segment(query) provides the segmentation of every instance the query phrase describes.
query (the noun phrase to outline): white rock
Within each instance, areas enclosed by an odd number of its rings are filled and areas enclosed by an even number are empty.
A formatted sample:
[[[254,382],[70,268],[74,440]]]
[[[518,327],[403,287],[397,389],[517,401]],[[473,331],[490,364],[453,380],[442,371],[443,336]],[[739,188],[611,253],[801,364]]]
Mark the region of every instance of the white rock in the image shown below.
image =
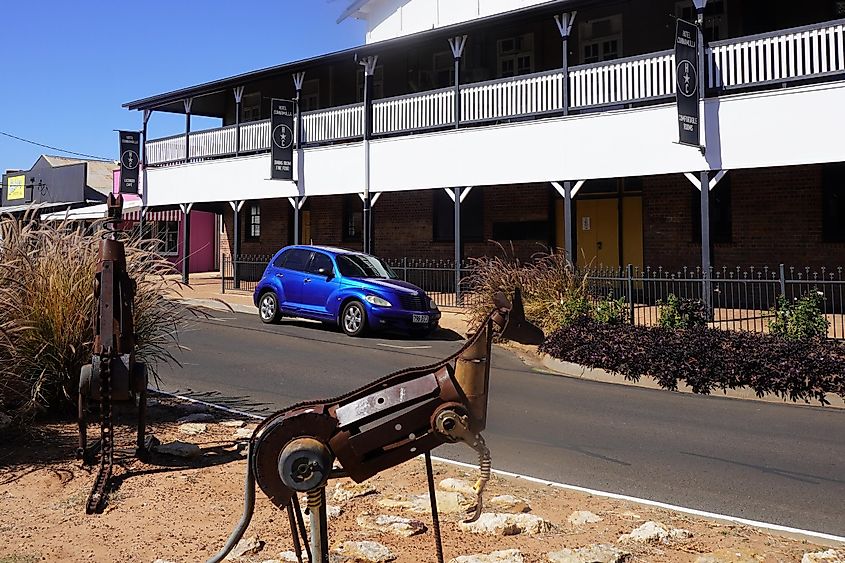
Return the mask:
[[[692,537],[692,533],[686,530],[674,528],[668,529],[662,524],[652,521],[648,521],[643,524],[628,534],[624,534],[619,537],[618,541],[622,543],[630,542],[647,543],[661,543],[668,544],[671,540],[678,539],[686,539]]]
[[[462,522],[458,523],[462,530],[473,533],[500,536],[504,536],[521,534],[536,535],[552,531],[554,528],[552,524],[536,515],[526,514],[483,513],[477,521],[469,523]]]
[[[251,438],[254,432],[255,428],[253,427],[243,427],[237,429],[233,435],[233,438],[240,440],[247,440]]]
[[[568,522],[573,525],[578,526],[590,523],[594,523],[601,522],[602,518],[595,514],[589,511],[574,511],[568,518]]]
[[[439,513],[444,514],[466,514],[475,508],[475,499],[470,501],[463,495],[457,492],[441,491],[436,491],[437,504]],[[427,493],[419,495],[405,496],[379,499],[378,504],[384,508],[398,508],[407,510],[416,513],[426,513],[430,512],[430,502],[429,495]]]
[[[750,549],[741,547],[735,548],[725,548],[704,554],[695,559],[695,563],[760,563],[766,560],[765,556],[759,554]]]
[[[207,425],[204,423],[195,423],[194,422],[181,424],[178,428],[180,432],[189,435],[197,435],[203,433],[207,431]]]
[[[234,559],[248,555],[255,555],[263,549],[265,542],[254,537],[249,537],[251,538],[243,539],[238,542],[226,558],[228,560]]]
[[[277,561],[284,563],[298,563],[298,559],[296,553],[293,551],[285,551],[279,553],[277,557]],[[307,556],[303,552],[303,561],[307,561]]]
[[[397,558],[388,547],[376,542],[370,541],[349,541],[342,542],[335,552],[344,561],[351,563],[384,563],[395,560]]]
[[[845,551],[840,551],[831,549],[821,552],[809,552],[804,554],[802,558],[802,563],[845,563]]]
[[[245,424],[246,423],[242,420],[228,420],[220,422],[221,425],[225,427],[236,428],[240,428],[244,426]]]
[[[397,516],[387,515],[381,515],[375,516],[367,515],[363,515],[356,518],[357,522],[363,529],[389,533],[403,537],[408,537],[425,532],[426,526],[420,521]]]
[[[367,483],[361,483],[359,484],[352,481],[343,481],[336,483],[332,497],[333,502],[343,503],[355,498],[364,496],[377,493],[377,491],[373,486]]]
[[[611,545],[605,544],[591,544],[591,545],[575,549],[565,549],[547,554],[547,559],[552,563],[621,563],[629,559],[632,554],[618,549]]]
[[[171,442],[154,446],[154,451],[161,454],[185,458],[193,458],[199,456],[202,452],[200,447],[195,444],[178,441]]]
[[[492,497],[492,498],[484,503],[486,507],[488,507],[498,512],[508,512],[513,513],[528,512],[532,509],[526,500],[510,495],[500,495]]]
[[[210,422],[216,419],[212,414],[206,413],[193,413],[178,419],[177,423],[183,424],[186,423],[197,423]]]
[[[447,491],[460,493],[469,497],[473,497],[476,496],[476,492],[472,484],[466,480],[455,478],[445,478],[438,483],[438,488],[443,491]]]
[[[522,553],[517,549],[509,549],[507,550],[495,551],[487,555],[483,554],[460,556],[450,560],[449,563],[523,563],[524,559]]]

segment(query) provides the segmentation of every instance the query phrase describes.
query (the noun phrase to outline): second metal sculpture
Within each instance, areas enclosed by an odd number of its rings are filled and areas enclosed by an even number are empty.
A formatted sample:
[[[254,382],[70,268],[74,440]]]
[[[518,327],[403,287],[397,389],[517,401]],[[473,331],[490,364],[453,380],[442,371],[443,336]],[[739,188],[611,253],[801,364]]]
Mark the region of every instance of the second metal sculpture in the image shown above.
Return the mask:
[[[479,454],[480,476],[474,487],[478,498],[470,522],[481,514],[483,490],[490,476],[491,457],[481,433],[486,427],[491,348],[496,326],[506,339],[529,344],[540,344],[543,333],[525,320],[521,299],[518,291],[512,305],[501,292],[495,296],[490,312],[479,328],[459,351],[435,364],[401,370],[339,397],[299,403],[272,415],[261,423],[251,438],[247,471],[244,515],[222,550],[209,563],[221,562],[244,534],[252,516],[256,483],[275,506],[287,509],[296,552],[301,562],[303,545],[311,563],[329,562],[325,493],[326,484],[330,478],[348,477],[358,483],[420,455],[425,454],[438,560],[443,561],[430,456],[431,450],[445,443],[463,442]],[[307,494],[310,517],[310,542],[306,532],[297,493]]]

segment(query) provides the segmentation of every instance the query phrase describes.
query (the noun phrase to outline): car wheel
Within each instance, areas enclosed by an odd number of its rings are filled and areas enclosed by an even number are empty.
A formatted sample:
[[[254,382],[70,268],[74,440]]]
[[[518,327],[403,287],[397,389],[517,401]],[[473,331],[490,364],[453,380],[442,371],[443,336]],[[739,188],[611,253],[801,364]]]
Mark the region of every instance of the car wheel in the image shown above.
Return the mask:
[[[262,295],[259,301],[259,315],[263,323],[268,324],[278,323],[280,316],[277,297],[271,290]]]
[[[366,329],[366,312],[362,303],[358,301],[351,301],[344,307],[341,315],[340,324],[341,328],[345,334],[355,337],[363,335]]]

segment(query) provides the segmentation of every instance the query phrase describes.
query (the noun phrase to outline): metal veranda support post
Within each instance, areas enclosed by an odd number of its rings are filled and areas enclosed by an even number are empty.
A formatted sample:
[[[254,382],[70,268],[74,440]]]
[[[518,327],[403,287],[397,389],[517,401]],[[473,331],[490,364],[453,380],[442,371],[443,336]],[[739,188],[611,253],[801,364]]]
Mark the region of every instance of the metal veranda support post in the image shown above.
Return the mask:
[[[568,39],[570,35],[572,26],[577,12],[572,12],[568,12],[555,16],[555,20],[561,36],[562,44],[562,60],[563,86],[562,90],[563,98],[563,115],[568,114],[569,104],[568,62]]]
[[[293,201],[294,215],[294,238],[293,245],[300,245],[300,204],[299,206],[300,196],[295,196]]]
[[[295,139],[298,159],[297,164],[297,174],[296,183],[299,194],[303,194],[305,189],[304,174],[304,142],[303,133],[304,129],[302,112],[301,95],[305,77],[305,71],[294,73],[293,78],[296,95],[295,99],[296,119],[296,124]],[[296,195],[290,202],[294,210],[294,237],[293,244],[297,245],[300,244],[300,211],[305,198],[300,195]]]
[[[240,220],[239,213],[245,201],[230,201],[229,204],[233,211],[233,232],[232,253],[233,289],[240,289],[240,283],[238,267],[238,261],[240,253]]]
[[[364,106],[363,140],[364,154],[364,190],[363,213],[363,250],[366,254],[371,252],[371,230],[370,225],[371,219],[370,185],[370,141],[372,134],[372,122],[373,110],[372,106],[373,90],[373,77],[379,56],[369,56],[358,62],[364,67],[364,90],[363,94]]]
[[[629,323],[634,326],[635,323],[635,310],[633,294],[634,287],[633,282],[633,265],[629,263],[626,270],[627,278],[627,285],[629,316]]]
[[[233,92],[235,100],[235,155],[239,156],[240,152],[241,142],[240,119],[242,98],[244,90],[244,86],[238,86],[233,88]]]
[[[142,218],[143,216],[143,209],[146,209],[148,200],[147,185],[147,161],[148,157],[147,152],[146,145],[148,133],[148,123],[153,111],[148,109],[143,111],[143,121],[141,143],[141,170],[142,190],[140,191],[140,195],[142,203]],[[141,224],[141,237],[143,240],[143,221]]]
[[[454,224],[455,262],[455,305],[460,307],[461,301],[461,288],[460,290],[461,274],[462,245],[461,238],[461,194],[462,190],[459,186],[454,189]]]
[[[185,130],[185,161],[187,164],[190,160],[190,143],[191,121],[191,110],[193,98],[187,98],[183,100],[185,112],[186,119]]]
[[[710,272],[711,266],[711,248],[710,223],[709,176],[707,171],[700,172],[700,191],[701,223],[701,253],[702,275],[702,298],[709,316],[712,318],[713,313]]]
[[[574,192],[571,181],[566,181],[562,183],[552,181],[552,184],[556,191],[563,197],[564,203],[563,216],[564,214],[564,245],[565,257],[568,263],[574,266],[575,262],[574,248],[574,243],[572,233],[572,200]]]
[[[190,283],[190,215],[194,203],[188,203],[186,204],[179,204],[183,214],[182,255],[182,281],[185,285]]]
[[[785,271],[785,267],[782,262],[779,266],[779,282],[781,297],[786,300],[786,284]]]
[[[467,34],[450,38],[448,40],[454,59],[454,125],[457,130],[460,126],[461,118],[460,78],[460,65],[467,38]]]

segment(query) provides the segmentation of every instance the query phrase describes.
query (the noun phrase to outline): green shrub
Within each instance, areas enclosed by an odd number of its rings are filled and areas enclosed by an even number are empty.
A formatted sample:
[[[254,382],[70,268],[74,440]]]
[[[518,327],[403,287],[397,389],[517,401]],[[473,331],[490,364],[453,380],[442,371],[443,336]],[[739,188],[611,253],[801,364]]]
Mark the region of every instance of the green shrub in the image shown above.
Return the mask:
[[[695,327],[706,326],[708,321],[708,317],[705,305],[701,299],[679,298],[673,294],[669,294],[665,302],[661,300],[657,302],[659,309],[658,323],[660,327],[672,329],[687,329]]]
[[[771,312],[775,315],[769,324],[769,330],[771,334],[794,340],[802,340],[813,338],[826,337],[830,323],[825,317],[823,310],[823,295],[819,292],[811,292],[791,301],[782,296],[778,297],[777,305]]]
[[[0,363],[0,409],[20,418],[50,409],[60,412],[70,411],[76,399],[80,367],[91,360],[94,310],[93,281],[100,239],[98,224],[91,230],[75,229],[62,223],[34,222],[25,217],[21,220],[6,216],[0,220]],[[147,363],[152,378],[156,377],[158,363],[176,361],[170,352],[178,347],[178,332],[191,308],[168,298],[181,285],[170,276],[174,266],[155,252],[153,241],[126,240],[127,269],[137,284],[134,315],[138,359]]]
[[[598,323],[614,325],[625,323],[627,319],[628,308],[626,299],[623,297],[614,299],[612,294],[608,294],[605,298],[596,302],[593,312],[593,317]]]

